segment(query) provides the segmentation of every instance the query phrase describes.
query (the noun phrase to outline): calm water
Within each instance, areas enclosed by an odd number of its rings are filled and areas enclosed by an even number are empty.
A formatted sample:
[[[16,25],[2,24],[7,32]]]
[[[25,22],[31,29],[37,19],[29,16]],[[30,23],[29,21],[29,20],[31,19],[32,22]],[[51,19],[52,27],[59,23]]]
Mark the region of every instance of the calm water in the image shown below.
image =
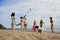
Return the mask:
[[[60,32],[60,28],[54,28],[55,33],[56,32]],[[46,30],[44,31],[50,32],[52,30],[49,28],[45,28]],[[21,30],[21,28],[15,28],[15,30]],[[28,28],[28,31],[31,31],[32,29],[33,28]],[[8,28],[8,30],[11,30],[11,28]]]
[[[55,33],[56,32],[60,32],[60,28],[54,28]],[[50,28],[46,28],[46,31],[50,32],[52,30]]]

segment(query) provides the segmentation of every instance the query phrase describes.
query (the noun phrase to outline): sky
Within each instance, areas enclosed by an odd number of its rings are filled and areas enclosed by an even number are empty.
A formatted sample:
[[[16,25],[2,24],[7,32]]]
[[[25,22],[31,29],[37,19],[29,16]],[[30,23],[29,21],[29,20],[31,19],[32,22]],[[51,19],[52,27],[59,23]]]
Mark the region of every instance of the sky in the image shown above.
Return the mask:
[[[3,24],[5,27],[10,28],[11,28],[11,16],[10,16],[12,12],[15,12],[16,16],[15,17],[16,19],[15,20],[17,25],[20,21],[20,17],[26,15],[28,16],[26,16],[28,23],[28,28],[32,28],[34,20],[36,20],[38,26],[40,26],[39,21],[40,23],[41,18],[44,22],[44,25],[42,25],[46,28],[50,28],[50,22],[49,17],[53,17],[54,24],[54,28],[60,28],[60,0],[0,0],[0,24]],[[15,26],[15,28],[20,28],[20,26]],[[31,7],[31,11],[30,9]]]

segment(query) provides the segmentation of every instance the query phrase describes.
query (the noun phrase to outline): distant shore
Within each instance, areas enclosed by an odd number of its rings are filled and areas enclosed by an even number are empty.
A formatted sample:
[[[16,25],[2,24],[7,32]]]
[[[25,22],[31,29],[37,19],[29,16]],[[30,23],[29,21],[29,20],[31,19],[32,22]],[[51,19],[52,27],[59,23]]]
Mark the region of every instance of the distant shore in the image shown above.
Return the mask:
[[[16,29],[13,33],[12,30],[6,30],[2,29],[4,30],[0,30],[0,40],[60,40],[60,33],[57,33],[55,32],[56,33],[46,32],[41,33],[37,32],[28,32],[17,30]]]

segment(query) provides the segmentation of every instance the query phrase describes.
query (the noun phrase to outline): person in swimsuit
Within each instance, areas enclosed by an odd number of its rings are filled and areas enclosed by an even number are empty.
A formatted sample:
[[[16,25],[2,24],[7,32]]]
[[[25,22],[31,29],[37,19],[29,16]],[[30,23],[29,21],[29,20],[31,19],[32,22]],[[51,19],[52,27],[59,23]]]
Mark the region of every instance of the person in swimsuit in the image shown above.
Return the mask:
[[[42,27],[44,23],[42,19],[40,22],[40,26],[42,29]]]
[[[54,31],[53,26],[53,22],[52,17],[50,17],[51,29],[52,34]]]
[[[24,20],[23,17],[20,17],[21,21],[20,22],[22,32],[23,30],[23,24]]]
[[[40,30],[39,28],[38,32],[42,33],[44,29],[43,26],[44,23],[43,20],[40,20]]]
[[[12,29],[12,31],[14,31],[15,23],[15,12],[12,12],[11,17],[12,21],[11,25]]]
[[[20,23],[15,25],[18,26],[20,25],[21,27],[21,31],[23,31],[23,23],[24,21],[22,15],[20,18]]]
[[[26,17],[24,20],[24,31],[27,31],[27,27],[28,25]]]
[[[37,26],[35,19],[34,21],[32,31],[35,32],[36,32],[36,24]]]

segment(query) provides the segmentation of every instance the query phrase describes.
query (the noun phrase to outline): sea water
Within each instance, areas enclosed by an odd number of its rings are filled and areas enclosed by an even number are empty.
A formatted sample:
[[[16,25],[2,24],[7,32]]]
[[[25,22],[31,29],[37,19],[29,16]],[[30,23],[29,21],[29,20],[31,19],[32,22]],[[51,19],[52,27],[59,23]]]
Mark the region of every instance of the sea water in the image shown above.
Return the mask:
[[[54,28],[54,32],[60,32],[60,28]],[[45,28],[45,31],[50,32],[51,32],[51,28]],[[28,31],[32,31],[32,28],[27,28]],[[21,30],[21,28],[15,28],[15,30]],[[8,28],[8,30],[11,30],[11,28]]]

